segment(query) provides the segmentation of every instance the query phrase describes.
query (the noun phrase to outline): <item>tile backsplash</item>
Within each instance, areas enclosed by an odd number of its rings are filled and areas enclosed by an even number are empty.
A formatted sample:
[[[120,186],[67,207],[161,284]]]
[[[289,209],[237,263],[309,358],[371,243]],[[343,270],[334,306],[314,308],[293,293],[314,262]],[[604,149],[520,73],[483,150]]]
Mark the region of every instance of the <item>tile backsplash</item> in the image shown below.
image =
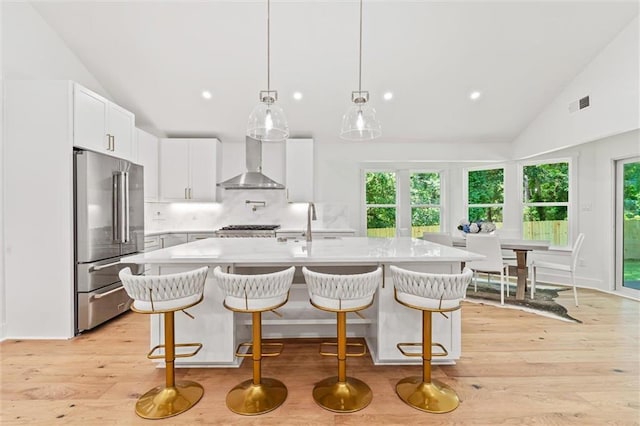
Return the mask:
[[[285,191],[277,190],[225,190],[222,195],[222,202],[214,203],[203,203],[193,202],[175,203],[151,202],[145,203],[145,231],[180,230],[216,230],[225,225],[238,224],[280,224],[283,229],[302,229],[306,228],[307,203],[287,203]],[[347,205],[330,203],[316,203],[317,219],[314,223],[314,228],[331,229],[340,229],[349,228]]]

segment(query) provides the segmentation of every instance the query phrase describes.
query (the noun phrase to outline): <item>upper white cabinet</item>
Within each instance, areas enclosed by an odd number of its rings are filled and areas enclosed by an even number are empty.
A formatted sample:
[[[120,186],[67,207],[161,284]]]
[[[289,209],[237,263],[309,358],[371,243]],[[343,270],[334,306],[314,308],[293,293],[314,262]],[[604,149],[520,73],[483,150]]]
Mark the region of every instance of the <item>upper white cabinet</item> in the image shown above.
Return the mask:
[[[262,173],[277,182],[283,184],[285,183],[285,141],[280,141],[278,142],[262,142]]]
[[[290,202],[308,202],[314,200],[314,144],[313,139],[288,139],[286,142],[286,155],[285,164],[286,182],[287,200]]]
[[[158,169],[159,159],[158,138],[140,129],[136,129],[137,147],[137,162],[144,166],[144,195],[145,201],[157,201],[159,197],[158,184]]]
[[[135,122],[134,114],[113,103],[101,96],[77,84],[74,84],[74,146],[83,148],[129,160],[136,160],[137,153],[133,149]]]
[[[220,168],[219,149],[220,143],[218,139],[172,139],[160,139],[160,199],[170,201],[182,201],[186,200],[207,201],[216,201],[216,185]]]

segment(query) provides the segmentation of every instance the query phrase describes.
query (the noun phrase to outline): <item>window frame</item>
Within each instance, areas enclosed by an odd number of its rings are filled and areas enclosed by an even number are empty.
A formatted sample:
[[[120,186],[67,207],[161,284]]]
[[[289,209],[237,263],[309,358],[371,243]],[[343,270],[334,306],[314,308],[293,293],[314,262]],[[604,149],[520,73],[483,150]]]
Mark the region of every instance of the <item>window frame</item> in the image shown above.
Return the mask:
[[[523,220],[525,208],[531,206],[567,206],[567,245],[563,246],[558,246],[550,245],[550,250],[567,251],[571,250],[578,230],[576,205],[577,199],[577,162],[574,157],[557,157],[551,158],[521,161],[517,163],[518,181],[519,220],[520,234],[523,239],[524,225],[524,220]],[[568,200],[565,202],[545,202],[525,203],[524,198],[524,168],[527,166],[534,166],[544,164],[555,164],[558,163],[567,163],[568,167]]]
[[[384,167],[369,167],[361,168],[361,221],[361,234],[367,236],[367,211],[368,207],[395,208],[396,215],[396,229],[395,236],[411,236],[412,222],[412,208],[417,207],[438,208],[440,215],[440,228],[443,233],[448,227],[447,210],[447,194],[448,170],[436,167],[429,168],[403,167],[396,167],[392,165],[388,165]],[[367,173],[386,173],[396,173],[396,205],[378,204],[367,204],[366,197],[366,179]],[[439,175],[440,183],[440,205],[428,204],[418,204],[412,205],[411,198],[410,176],[415,173],[434,173]]]
[[[398,171],[391,168],[375,168],[371,169],[367,168],[368,169],[361,169],[361,205],[363,208],[361,218],[361,227],[362,235],[367,236],[367,212],[368,208],[395,208],[395,222],[396,236],[398,233],[399,226],[398,224],[399,216],[398,212],[399,198],[400,197],[399,190],[399,184]],[[396,192],[395,197],[395,204],[367,204],[366,189],[366,177],[368,173],[394,173],[396,176],[395,188]]]
[[[502,210],[502,226],[503,228],[506,220],[507,180],[506,182],[507,172],[507,165],[504,163],[491,163],[493,164],[464,168],[463,187],[463,206],[465,217],[464,219],[469,220],[469,208],[500,207]],[[502,203],[498,204],[485,203],[481,204],[469,204],[469,172],[488,170],[494,170],[496,169],[502,169],[503,173],[503,199]]]

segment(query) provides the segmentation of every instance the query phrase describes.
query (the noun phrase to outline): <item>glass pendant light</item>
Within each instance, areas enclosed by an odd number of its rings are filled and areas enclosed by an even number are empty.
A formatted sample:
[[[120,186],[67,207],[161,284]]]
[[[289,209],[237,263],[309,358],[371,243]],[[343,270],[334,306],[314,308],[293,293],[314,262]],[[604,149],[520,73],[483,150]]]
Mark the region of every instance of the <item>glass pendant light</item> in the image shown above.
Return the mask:
[[[267,90],[261,91],[259,95],[260,102],[253,110],[250,115],[248,121],[246,135],[252,138],[268,142],[271,141],[281,141],[289,138],[289,129],[287,121],[282,108],[275,104],[278,98],[277,91],[270,88],[270,0],[267,0]]]
[[[352,100],[353,104],[348,110],[343,117],[340,137],[349,140],[365,140],[374,139],[382,135],[380,123],[376,120],[376,110],[367,104],[369,97],[368,91],[362,91],[361,85],[362,75],[362,0],[360,0],[360,20],[359,51],[359,85],[358,90],[352,92]]]

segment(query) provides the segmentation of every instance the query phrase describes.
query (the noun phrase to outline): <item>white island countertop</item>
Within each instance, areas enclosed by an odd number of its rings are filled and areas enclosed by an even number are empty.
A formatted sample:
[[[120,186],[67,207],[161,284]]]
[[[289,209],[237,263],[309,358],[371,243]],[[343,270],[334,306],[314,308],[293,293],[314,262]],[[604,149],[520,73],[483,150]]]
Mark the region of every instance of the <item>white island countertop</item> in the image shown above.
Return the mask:
[[[278,241],[274,238],[209,238],[150,252],[122,258],[123,263],[150,264],[205,264],[209,263],[260,264],[289,264],[293,265],[320,264],[344,264],[383,263],[464,262],[483,259],[483,256],[456,248],[444,246],[422,240],[409,238],[381,238],[347,237],[335,239],[319,239],[309,243],[302,241]]]

